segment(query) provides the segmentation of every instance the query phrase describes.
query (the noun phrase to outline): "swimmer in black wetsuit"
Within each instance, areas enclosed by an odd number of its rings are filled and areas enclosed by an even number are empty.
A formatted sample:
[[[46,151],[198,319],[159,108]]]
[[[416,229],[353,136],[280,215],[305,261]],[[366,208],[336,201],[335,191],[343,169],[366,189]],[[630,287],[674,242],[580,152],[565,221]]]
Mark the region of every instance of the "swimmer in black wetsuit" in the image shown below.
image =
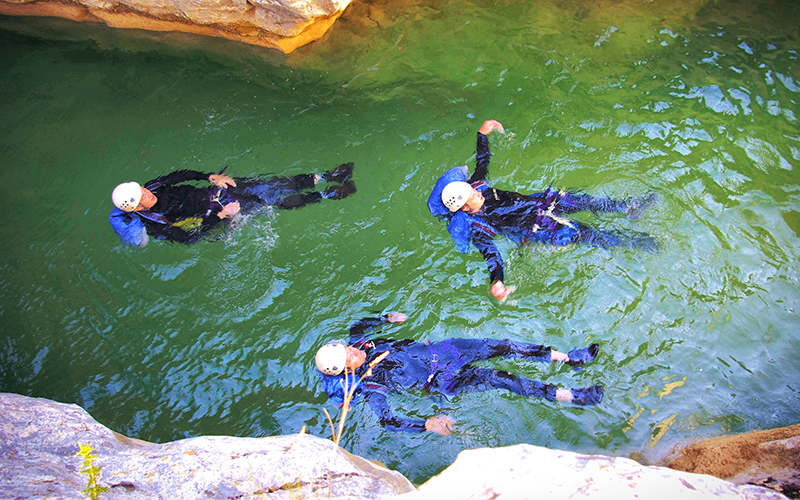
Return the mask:
[[[504,262],[493,240],[497,234],[503,234],[519,244],[535,241],[559,246],[581,243],[607,248],[618,247],[636,247],[651,251],[657,250],[657,242],[645,233],[624,233],[593,228],[563,216],[585,210],[596,212],[614,212],[636,215],[658,200],[654,192],[638,200],[617,200],[548,189],[544,192],[528,195],[492,188],[486,181],[491,154],[489,150],[488,135],[495,130],[505,133],[502,124],[495,120],[486,120],[477,134],[476,167],[471,177],[467,178],[466,167],[455,167],[439,178],[428,200],[428,207],[433,215],[449,221],[448,229],[460,250],[466,254],[470,242],[481,252],[488,266],[491,285],[490,292],[496,299],[504,300],[514,288],[504,286]]]
[[[349,391],[355,387],[355,396],[362,396],[378,416],[380,423],[389,430],[419,432],[428,431],[446,435],[452,430],[453,420],[446,416],[432,417],[424,421],[399,417],[393,413],[387,401],[388,393],[412,390],[420,390],[452,396],[462,393],[495,389],[506,389],[516,394],[581,405],[593,405],[602,402],[604,391],[600,385],[581,389],[563,389],[502,371],[475,367],[471,363],[497,357],[518,357],[543,362],[564,362],[574,366],[580,366],[595,359],[600,347],[596,343],[585,349],[575,349],[566,354],[544,346],[508,340],[480,339],[450,339],[440,342],[422,343],[409,340],[395,340],[368,337],[367,332],[377,326],[387,323],[402,323],[408,317],[401,313],[391,313],[377,318],[364,318],[351,326],[349,344],[329,343],[318,350],[315,360],[326,392],[330,400],[338,404],[343,404],[345,385]],[[358,382],[369,368],[369,364],[388,350],[388,356],[372,368],[372,375]]]
[[[111,195],[116,208],[111,211],[109,221],[124,243],[133,246],[145,246],[148,241],[148,236],[180,243],[192,243],[197,241],[210,230],[224,220],[230,219],[240,212],[247,213],[268,205],[273,205],[285,209],[297,208],[326,199],[341,199],[357,191],[351,179],[353,164],[347,163],[320,175],[304,174],[288,177],[259,177],[234,179],[222,173],[212,174],[190,170],[179,170],[152,180],[142,186],[135,182],[129,182],[118,185]],[[334,182],[323,192],[316,191],[315,186],[322,182]],[[209,181],[212,187],[199,187],[186,183]]]

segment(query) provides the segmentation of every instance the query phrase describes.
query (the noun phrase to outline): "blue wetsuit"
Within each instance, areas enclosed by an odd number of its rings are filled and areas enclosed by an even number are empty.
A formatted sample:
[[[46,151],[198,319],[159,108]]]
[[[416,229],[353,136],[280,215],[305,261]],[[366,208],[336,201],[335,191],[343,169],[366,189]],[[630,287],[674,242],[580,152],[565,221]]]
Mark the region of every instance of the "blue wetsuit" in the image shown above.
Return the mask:
[[[491,389],[506,389],[516,394],[555,401],[557,387],[498,370],[474,367],[471,363],[497,357],[523,358],[550,363],[552,348],[509,340],[481,339],[450,339],[440,342],[422,343],[411,340],[391,340],[383,338],[370,338],[368,331],[388,321],[387,316],[376,318],[364,318],[350,327],[350,345],[366,352],[366,361],[347,382],[350,388],[368,369],[369,363],[388,350],[389,356],[373,368],[373,375],[357,385],[356,395],[363,397],[377,415],[381,424],[389,430],[400,431],[425,431],[425,420],[403,418],[394,414],[387,400],[387,394],[413,390],[421,390],[451,396],[466,392],[483,391]],[[344,393],[344,376],[329,376],[320,374],[325,389],[331,401],[341,405]],[[586,401],[575,401],[579,404],[597,404],[602,398],[602,389],[596,386]],[[572,351],[585,360],[593,360],[597,350],[596,344],[590,356],[586,349]],[[578,394],[586,389],[572,390]]]
[[[324,198],[340,199],[355,191],[355,187],[349,179],[353,165],[349,162],[319,176],[321,180],[341,182],[333,189],[329,189],[324,193],[313,190],[318,180],[314,174],[302,174],[289,177],[266,177],[236,178],[236,187],[220,188],[212,185],[201,187],[184,183],[191,182],[208,182],[211,174],[192,170],[179,170],[150,181],[143,186],[157,196],[157,203],[148,211],[127,212],[114,208],[109,217],[110,223],[124,243],[133,246],[144,246],[148,240],[148,236],[180,243],[194,243],[226,219],[220,219],[217,215],[226,204],[236,201],[240,202],[240,210],[243,215],[270,204],[283,209],[292,209],[318,202]]]
[[[462,252],[466,252],[470,241],[480,252],[487,263],[491,282],[504,281],[504,266],[502,257],[493,240],[498,233],[508,237],[519,244],[533,241],[560,246],[581,243],[608,248],[621,246],[642,248],[653,251],[657,249],[657,242],[651,237],[643,233],[624,233],[593,228],[562,216],[581,211],[629,213],[655,201],[654,195],[639,201],[626,201],[595,197],[585,194],[550,190],[529,195],[492,188],[486,181],[491,156],[487,136],[478,132],[476,150],[476,167],[471,177],[458,178],[458,169],[453,169],[440,179],[429,199],[428,205],[432,214],[449,220],[448,229]],[[441,189],[452,180],[463,180],[469,183],[485,197],[484,204],[480,211],[474,214],[463,212],[450,213],[440,201]]]

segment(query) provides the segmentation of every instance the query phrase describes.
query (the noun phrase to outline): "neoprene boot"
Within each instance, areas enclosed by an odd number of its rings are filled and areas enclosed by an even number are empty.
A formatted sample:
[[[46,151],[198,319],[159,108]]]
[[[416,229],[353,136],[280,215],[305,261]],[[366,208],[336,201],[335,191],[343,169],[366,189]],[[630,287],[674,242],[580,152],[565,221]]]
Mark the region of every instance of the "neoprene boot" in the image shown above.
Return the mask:
[[[581,366],[595,359],[599,350],[599,346],[597,343],[593,343],[587,348],[571,350],[568,354],[569,359],[566,363],[572,366]]]
[[[322,174],[322,176],[325,181],[332,182],[344,183],[345,181],[349,180],[352,175],[353,167],[354,166],[353,162],[349,162],[340,165],[334,169],[333,169]]]
[[[352,180],[348,180],[341,184],[337,185],[328,187],[323,194],[323,198],[337,200],[342,199],[356,192],[356,188],[354,183]]]
[[[576,389],[571,389],[573,396],[573,403],[582,406],[594,405],[598,404],[603,400],[604,392],[604,387],[597,385],[591,387]]]

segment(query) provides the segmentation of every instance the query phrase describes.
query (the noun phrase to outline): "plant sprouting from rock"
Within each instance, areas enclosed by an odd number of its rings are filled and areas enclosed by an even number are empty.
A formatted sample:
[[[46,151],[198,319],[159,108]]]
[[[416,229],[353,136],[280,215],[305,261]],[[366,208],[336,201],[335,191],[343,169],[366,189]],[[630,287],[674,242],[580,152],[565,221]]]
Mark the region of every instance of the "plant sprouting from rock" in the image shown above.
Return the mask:
[[[90,444],[79,444],[79,451],[74,454],[84,458],[80,472],[88,475],[88,479],[87,488],[81,491],[83,493],[88,493],[90,500],[97,500],[99,494],[107,491],[107,488],[98,486],[97,481],[102,466],[95,466],[93,460],[98,456],[92,453],[93,450]]]

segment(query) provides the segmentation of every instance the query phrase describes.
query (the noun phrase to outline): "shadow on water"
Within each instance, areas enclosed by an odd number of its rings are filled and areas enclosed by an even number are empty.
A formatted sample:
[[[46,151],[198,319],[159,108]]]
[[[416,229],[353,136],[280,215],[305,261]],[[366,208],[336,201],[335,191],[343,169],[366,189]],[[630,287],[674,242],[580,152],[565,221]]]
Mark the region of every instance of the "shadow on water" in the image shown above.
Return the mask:
[[[584,371],[505,360],[492,365],[568,388],[604,384],[607,398],[599,407],[583,408],[524,399],[500,392],[475,393],[448,400],[412,392],[391,399],[397,411],[417,418],[448,412],[459,424],[452,437],[385,432],[365,405],[351,415],[343,446],[396,469],[418,484],[447,466],[461,449],[527,443],[588,453],[632,455],[655,461],[686,439],[797,424],[800,409],[797,329],[800,135],[798,131],[797,7],[791,2],[489,2],[360,2],[352,4],[324,39],[287,56],[227,41],[184,35],[115,30],[51,19],[0,18],[0,106],[0,149],[6,162],[7,216],[2,220],[0,390],[78,403],[102,423],[129,436],[160,442],[204,434],[263,436],[307,430],[318,437],[330,435],[322,410],[326,402],[312,365],[313,352],[327,340],[344,336],[349,322],[377,311],[406,311],[410,321],[385,333],[422,341],[458,337],[507,337],[569,349],[597,341],[603,346],[598,360]],[[552,186],[623,198],[655,191],[661,202],[638,218],[582,213],[580,221],[608,229],[645,232],[660,240],[660,252],[500,245],[515,292],[505,304],[489,299],[486,270],[478,252],[461,255],[424,205],[431,185],[445,168],[474,162],[475,132],[488,117],[502,121],[508,134],[492,136],[491,182],[497,187],[531,193]],[[180,167],[214,172],[226,164],[233,175],[318,173],[346,161],[355,162],[356,195],[292,211],[269,210],[192,247],[153,242],[144,250],[124,249],[108,226],[109,192],[118,181],[145,180]]]

